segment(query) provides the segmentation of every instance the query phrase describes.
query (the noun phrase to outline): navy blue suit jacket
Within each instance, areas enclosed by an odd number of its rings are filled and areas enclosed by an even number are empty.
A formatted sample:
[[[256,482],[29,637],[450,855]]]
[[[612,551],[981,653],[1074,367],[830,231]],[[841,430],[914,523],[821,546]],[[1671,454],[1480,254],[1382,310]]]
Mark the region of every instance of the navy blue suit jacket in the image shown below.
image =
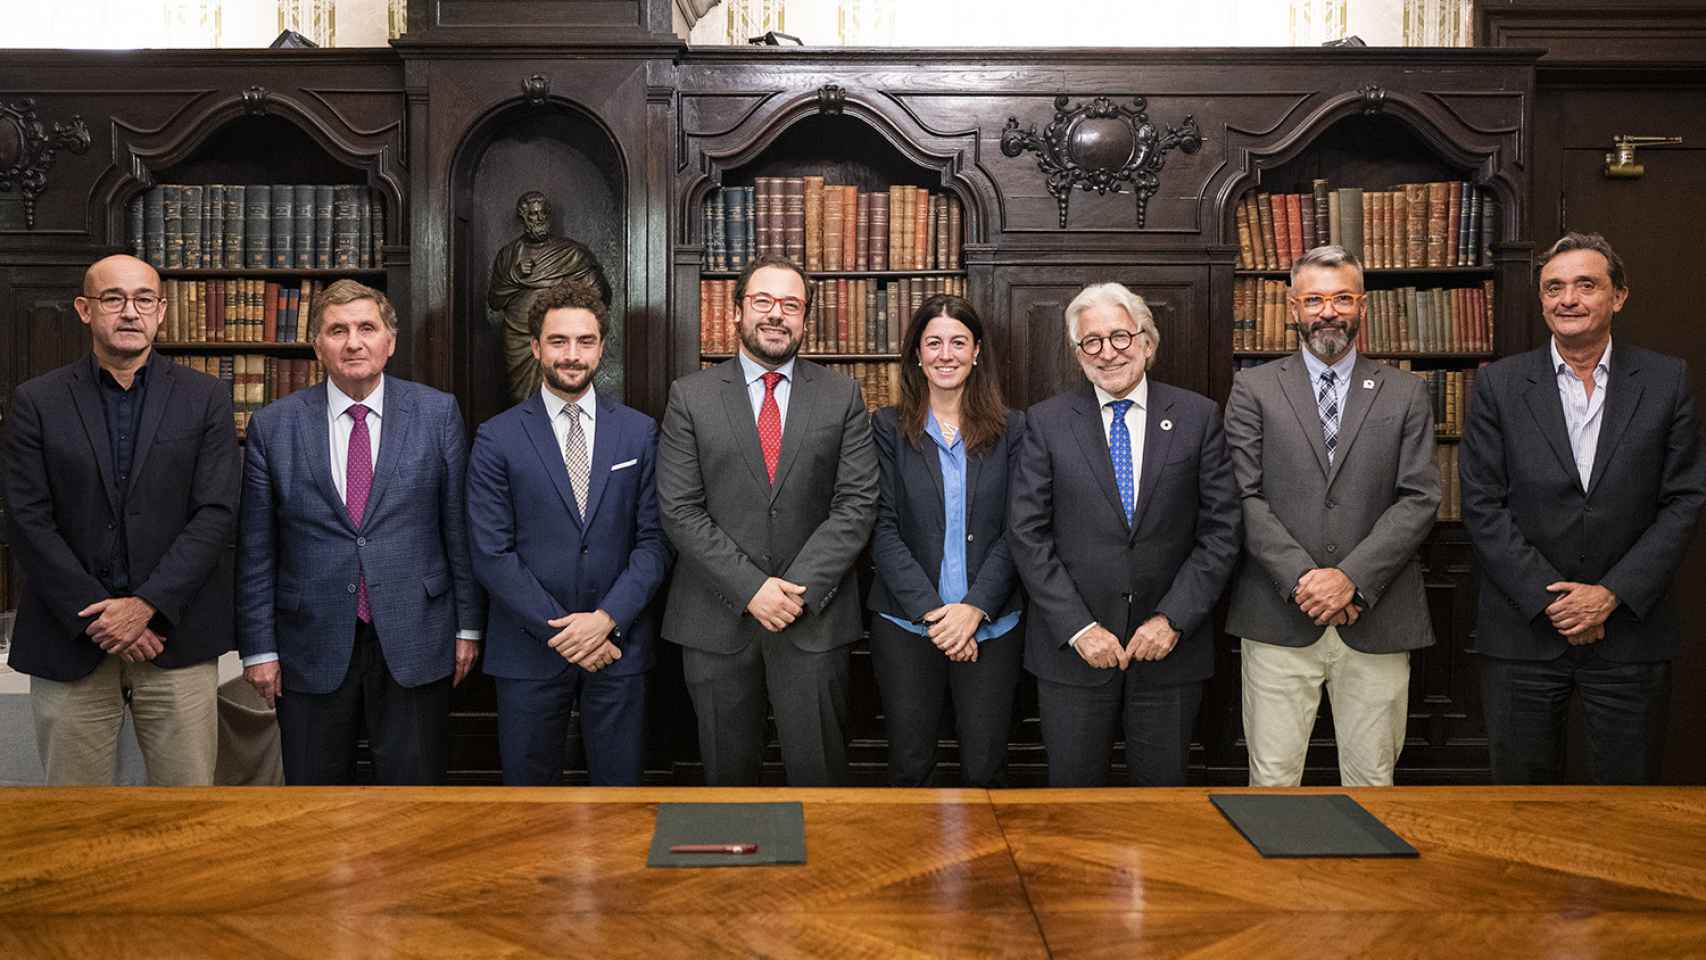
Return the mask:
[[[319,694],[334,691],[347,674],[354,641],[357,579],[365,572],[375,631],[393,678],[404,687],[416,687],[451,675],[457,631],[483,628],[483,599],[470,570],[463,500],[466,451],[462,418],[454,397],[429,387],[386,375],[384,382],[384,418],[371,491],[360,527],[353,524],[331,477],[326,385],[321,384],[292,394],[256,412],[247,431],[240,523],[238,590],[239,651],[244,657],[276,651],[285,689]]]
[[[617,623],[612,638],[624,655],[604,669],[615,675],[635,674],[651,668],[657,616],[650,603],[665,580],[672,556],[661,528],[655,480],[658,427],[652,418],[598,394],[598,418],[594,437],[585,526],[577,513],[567,471],[541,395],[537,394],[483,424],[477,432],[467,475],[467,501],[474,573],[492,598],[483,670],[500,678],[543,680],[562,675],[571,665],[547,644],[558,631],[547,622],[566,614],[604,609]]]

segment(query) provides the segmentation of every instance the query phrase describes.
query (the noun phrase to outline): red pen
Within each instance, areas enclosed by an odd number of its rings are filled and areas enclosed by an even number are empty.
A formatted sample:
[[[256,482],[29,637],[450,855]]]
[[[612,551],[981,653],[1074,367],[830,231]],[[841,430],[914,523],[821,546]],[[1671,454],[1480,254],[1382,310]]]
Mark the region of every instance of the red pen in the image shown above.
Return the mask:
[[[673,854],[729,854],[740,855],[757,853],[758,843],[742,842],[740,843],[693,844],[682,844],[672,845],[668,851]]]

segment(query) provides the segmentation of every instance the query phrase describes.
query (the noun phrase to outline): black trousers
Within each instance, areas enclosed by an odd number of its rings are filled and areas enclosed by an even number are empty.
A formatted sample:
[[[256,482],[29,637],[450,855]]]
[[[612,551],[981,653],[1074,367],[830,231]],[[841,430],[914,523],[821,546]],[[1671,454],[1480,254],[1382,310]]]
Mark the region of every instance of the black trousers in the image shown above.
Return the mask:
[[[878,615],[871,616],[870,646],[889,742],[890,781],[897,787],[928,786],[936,763],[937,735],[944,707],[951,696],[960,751],[960,781],[968,787],[1005,787],[1008,739],[1023,651],[1022,627],[980,644],[978,659],[973,662],[951,662],[928,638],[906,631]]]
[[[639,786],[644,771],[648,673],[617,675],[605,671],[589,672],[572,665],[563,675],[547,680],[495,678],[499,746],[504,784],[523,786],[552,786],[560,784],[564,763],[564,748],[572,711],[578,703],[590,783],[594,786]]]
[[[451,677],[412,688],[400,686],[392,676],[372,625],[358,622],[349,670],[340,686],[328,694],[315,694],[285,690],[276,703],[285,781],[291,785],[352,785],[356,778],[356,743],[365,727],[373,758],[376,785],[434,785],[446,783],[448,763],[448,723]]]
[[[699,739],[707,786],[751,786],[759,784],[765,744],[767,706],[774,712],[788,786],[843,786],[848,778],[847,742],[850,647],[845,645],[825,652],[800,651],[784,634],[765,632],[743,650],[727,655],[683,647],[683,673],[697,717]]]
[[[1098,687],[1074,686],[1038,679],[1039,707],[1042,737],[1048,758],[1050,787],[1095,787],[1107,785],[1111,750],[1117,729],[1123,724],[1129,780],[1132,786],[1184,786],[1191,737],[1205,686],[1200,682],[1160,686],[1138,682],[1131,673],[1125,673]]]
[[[1579,692],[1583,708],[1590,779],[1597,784],[1648,784],[1658,782],[1671,680],[1669,662],[1620,663],[1603,659],[1594,645],[1573,647],[1556,659],[1544,661],[1512,660],[1483,656],[1483,691],[1493,782],[1497,784],[1558,784],[1566,780],[1565,749],[1568,706],[1572,694]]]

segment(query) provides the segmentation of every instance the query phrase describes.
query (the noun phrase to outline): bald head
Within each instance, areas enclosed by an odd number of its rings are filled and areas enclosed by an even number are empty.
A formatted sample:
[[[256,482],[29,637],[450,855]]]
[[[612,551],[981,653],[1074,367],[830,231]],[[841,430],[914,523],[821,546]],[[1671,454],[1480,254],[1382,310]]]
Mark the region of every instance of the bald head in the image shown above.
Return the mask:
[[[135,257],[125,254],[116,254],[97,261],[86,270],[83,280],[82,295],[86,297],[97,297],[107,291],[134,293],[143,288],[159,293],[162,285],[159,275],[153,266]]]

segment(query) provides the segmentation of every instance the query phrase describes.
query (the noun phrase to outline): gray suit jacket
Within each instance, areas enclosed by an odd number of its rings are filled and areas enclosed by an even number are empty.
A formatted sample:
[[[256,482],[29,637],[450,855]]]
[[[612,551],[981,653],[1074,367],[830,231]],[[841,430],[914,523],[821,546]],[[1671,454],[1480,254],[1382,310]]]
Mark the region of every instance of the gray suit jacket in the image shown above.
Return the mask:
[[[1237,374],[1228,402],[1225,427],[1245,520],[1245,561],[1235,579],[1227,631],[1257,641],[1297,647],[1312,645],[1323,633],[1290,600],[1300,576],[1315,567],[1337,567],[1347,575],[1368,604],[1356,624],[1339,629],[1345,644],[1362,652],[1385,653],[1427,647],[1434,642],[1417,552],[1433,524],[1440,498],[1439,474],[1434,460],[1434,421],[1425,382],[1413,375],[1359,356],[1346,395],[1335,459],[1329,469],[1319,414],[1304,358],[1298,353]]]
[[[754,417],[738,359],[675,380],[661,428],[657,484],[664,529],[680,557],[669,591],[663,629],[666,640],[713,653],[738,653],[764,631],[745,611],[746,604],[771,575],[804,585],[806,613],[784,632],[799,649],[820,652],[855,642],[863,628],[853,564],[867,542],[874,523],[878,491],[878,468],[869,417],[857,383],[805,359],[796,360],[775,485],[766,475]]]

